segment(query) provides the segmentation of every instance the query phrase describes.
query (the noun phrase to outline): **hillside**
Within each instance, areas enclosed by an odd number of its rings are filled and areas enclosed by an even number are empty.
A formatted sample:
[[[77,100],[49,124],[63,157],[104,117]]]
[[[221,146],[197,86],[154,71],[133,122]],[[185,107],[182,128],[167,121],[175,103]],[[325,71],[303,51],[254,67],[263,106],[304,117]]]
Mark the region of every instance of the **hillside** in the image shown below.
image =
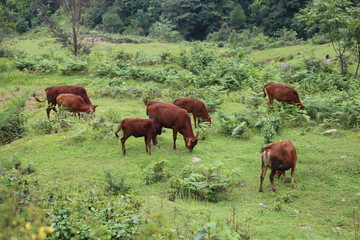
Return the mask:
[[[26,103],[23,111],[25,118],[23,137],[0,147],[1,179],[5,187],[16,186],[21,195],[14,197],[20,209],[32,204],[38,207],[38,213],[21,219],[20,212],[6,217],[19,223],[10,226],[2,223],[6,228],[0,237],[28,237],[41,226],[53,226],[49,239],[85,238],[102,239],[239,239],[357,239],[359,232],[360,187],[358,183],[360,168],[359,150],[360,145],[358,79],[342,80],[335,70],[306,70],[303,59],[313,58],[321,60],[331,48],[327,45],[318,46],[302,45],[252,52],[241,60],[228,53],[233,50],[210,45],[184,44],[97,44],[91,54],[74,60],[50,39],[36,39],[18,39],[9,43],[12,50],[21,50],[42,58],[26,55],[20,58],[0,58],[7,70],[1,72],[0,108],[2,116],[6,116],[6,108],[14,98],[24,96]],[[193,152],[185,150],[182,136],[178,135],[177,150],[172,150],[172,130],[167,128],[158,138],[160,148],[152,146],[152,156],[146,154],[143,138],[130,137],[126,143],[128,153],[123,157],[120,142],[113,134],[121,119],[132,117],[147,118],[143,101],[147,98],[169,102],[181,96],[200,98],[213,108],[211,125],[196,129],[205,139],[199,141]],[[278,192],[272,193],[267,172],[263,193],[258,192],[261,167],[260,150],[265,144],[264,128],[268,124],[280,130],[273,133],[273,142],[288,139],[294,143],[298,153],[298,162],[295,174],[296,189],[291,188],[289,172],[287,184],[275,179]],[[51,112],[51,122],[46,119],[46,103],[37,103],[30,95],[35,90],[41,99],[46,98],[43,89],[49,86],[64,84],[85,86],[93,104],[99,105],[94,119],[84,120]],[[260,88],[270,80],[290,85],[297,89],[306,108],[303,112],[294,106],[277,102],[270,108]],[[216,201],[204,200],[195,194],[186,199],[174,193],[174,186],[186,188],[185,181],[192,181],[192,187],[200,187],[203,194],[216,190],[202,189],[206,184],[199,176],[191,175],[193,179],[182,179],[181,176],[195,169],[202,169],[215,179],[214,185],[225,186],[216,197]],[[166,175],[164,181],[146,184],[147,179],[154,174],[150,167],[164,160]],[[67,74],[63,69],[73,62],[85,62],[86,68]],[[18,70],[20,60],[35,61],[33,69]],[[112,193],[111,187],[128,185],[128,195]],[[285,61],[298,67],[284,72],[276,68]],[[231,133],[245,121],[244,132]],[[48,216],[39,224],[37,216],[44,213]],[[30,222],[33,227],[22,233],[25,223]],[[323,132],[336,127],[337,132],[327,135]],[[29,169],[31,164],[32,174],[16,174]],[[12,211],[4,205],[2,214]],[[6,188],[2,187],[0,192],[6,197]],[[15,164],[20,163],[19,171],[14,169]]]

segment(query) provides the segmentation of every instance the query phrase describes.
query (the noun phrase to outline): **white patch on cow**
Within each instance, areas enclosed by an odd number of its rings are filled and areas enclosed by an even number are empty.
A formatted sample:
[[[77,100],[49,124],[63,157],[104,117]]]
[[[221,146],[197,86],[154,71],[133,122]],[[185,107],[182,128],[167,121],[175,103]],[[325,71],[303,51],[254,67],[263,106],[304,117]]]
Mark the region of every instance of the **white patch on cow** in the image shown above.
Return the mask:
[[[264,167],[271,167],[270,156],[270,151],[269,149],[265,149],[262,154],[263,164],[264,162]]]

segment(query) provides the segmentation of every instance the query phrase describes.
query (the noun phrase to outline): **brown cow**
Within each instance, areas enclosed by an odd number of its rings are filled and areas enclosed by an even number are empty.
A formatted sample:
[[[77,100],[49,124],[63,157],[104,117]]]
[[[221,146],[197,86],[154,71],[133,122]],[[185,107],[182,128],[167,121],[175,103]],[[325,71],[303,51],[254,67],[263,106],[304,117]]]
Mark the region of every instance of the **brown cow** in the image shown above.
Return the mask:
[[[158,102],[147,102],[147,110],[146,112],[149,117],[155,119],[163,125],[163,127],[169,128],[173,128],[173,149],[176,149],[176,140],[178,132],[183,135],[185,143],[186,148],[191,152],[197,143],[198,139],[198,133],[194,135],[190,121],[190,117],[187,111],[175,105],[170,103]]]
[[[95,112],[97,105],[94,105],[85,103],[85,101],[81,96],[73,94],[61,94],[57,96],[56,101],[59,106],[60,107],[67,108],[71,111],[69,112],[78,113],[80,117],[80,113],[84,112],[88,114]]]
[[[304,109],[304,105],[302,104],[300,100],[297,91],[292,88],[288,86],[282,84],[274,83],[267,83],[263,88],[264,96],[265,98],[267,93],[269,99],[268,104],[268,105],[272,105],[273,104],[273,100],[275,99],[279,101],[290,103],[296,105],[300,107],[300,109]]]
[[[117,131],[115,132],[116,137],[119,137],[117,133],[121,130],[123,130],[123,137],[121,138],[122,148],[123,153],[125,156],[126,152],[125,142],[130,136],[139,137],[144,137],[145,141],[146,152],[151,156],[151,139],[156,146],[157,142],[156,136],[161,134],[162,127],[160,123],[154,119],[129,118],[122,120]]]
[[[262,155],[262,170],[260,178],[260,183],[259,192],[263,191],[262,187],[264,178],[267,170],[269,167],[271,170],[270,179],[272,190],[276,193],[276,189],[274,183],[274,175],[283,175],[285,183],[285,171],[291,168],[291,177],[292,187],[296,188],[295,187],[294,178],[294,173],[296,165],[297,157],[296,149],[293,144],[290,140],[286,140],[278,142],[272,143],[261,149]]]
[[[57,113],[56,107],[55,109],[56,103],[57,105],[56,99],[60,94],[69,93],[81,96],[84,100],[86,104],[91,104],[90,100],[84,87],[79,86],[65,85],[58,85],[60,86],[55,86],[49,87],[45,89],[46,94],[46,98],[45,100],[41,100],[36,97],[34,92],[33,96],[37,102],[43,102],[48,101],[48,106],[46,110],[47,114],[47,116],[50,120],[50,111],[53,110]]]
[[[187,110],[188,113],[192,113],[193,115],[195,129],[197,126],[197,117],[202,117],[203,121],[206,122],[210,122],[211,124],[211,118],[203,102],[199,100],[190,98],[180,98],[175,100],[174,100],[173,104],[177,105],[177,106],[186,110]]]

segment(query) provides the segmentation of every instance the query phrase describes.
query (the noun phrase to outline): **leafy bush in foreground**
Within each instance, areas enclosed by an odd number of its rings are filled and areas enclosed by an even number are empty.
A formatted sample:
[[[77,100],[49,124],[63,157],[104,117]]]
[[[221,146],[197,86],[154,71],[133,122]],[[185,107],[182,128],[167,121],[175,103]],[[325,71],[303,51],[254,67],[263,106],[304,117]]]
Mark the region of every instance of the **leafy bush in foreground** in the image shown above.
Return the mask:
[[[188,166],[183,169],[180,178],[172,178],[170,181],[170,187],[168,191],[170,200],[174,200],[176,197],[183,198],[193,198],[199,200],[203,200],[213,202],[218,202],[221,198],[221,194],[229,189],[230,185],[230,180],[228,174],[222,171],[222,165],[220,164],[207,167],[200,167]]]
[[[17,139],[22,137],[25,133],[26,129],[25,125],[26,119],[23,113],[24,108],[26,99],[26,94],[18,98],[14,98],[10,101],[4,103],[4,109],[0,113],[0,144],[2,145],[7,144]]]

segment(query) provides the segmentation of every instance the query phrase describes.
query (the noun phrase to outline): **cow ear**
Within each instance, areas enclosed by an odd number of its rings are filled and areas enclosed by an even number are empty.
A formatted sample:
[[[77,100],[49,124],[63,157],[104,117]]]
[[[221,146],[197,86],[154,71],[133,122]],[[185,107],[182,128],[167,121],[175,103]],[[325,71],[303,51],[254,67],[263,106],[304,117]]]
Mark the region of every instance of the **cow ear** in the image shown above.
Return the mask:
[[[93,105],[94,109],[100,105],[94,105],[94,107]]]
[[[196,137],[198,137],[200,133],[198,131],[195,136]]]

